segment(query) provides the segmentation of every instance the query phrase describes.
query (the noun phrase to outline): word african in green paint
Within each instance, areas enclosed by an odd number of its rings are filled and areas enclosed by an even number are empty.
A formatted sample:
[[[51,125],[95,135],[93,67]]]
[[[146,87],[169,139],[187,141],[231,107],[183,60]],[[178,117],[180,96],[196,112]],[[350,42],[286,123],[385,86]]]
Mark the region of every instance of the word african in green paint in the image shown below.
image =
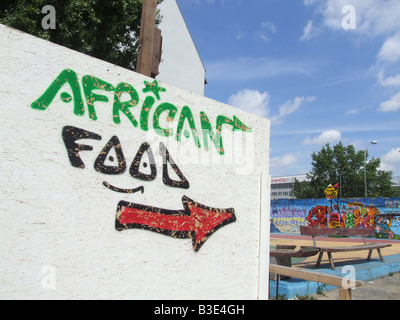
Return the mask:
[[[85,112],[85,100],[90,120],[97,120],[97,115],[95,107],[95,102],[109,102],[109,97],[94,92],[94,90],[100,90],[114,93],[112,109],[113,113],[113,121],[116,125],[121,123],[121,115],[125,116],[135,128],[139,126],[142,131],[149,131],[149,126],[150,112],[155,104],[156,100],[161,100],[160,92],[166,92],[166,89],[161,87],[156,79],[152,82],[144,81],[145,86],[141,91],[150,94],[144,98],[141,108],[139,122],[135,117],[131,111],[139,105],[139,95],[136,89],[130,84],[125,82],[121,82],[116,86],[96,77],[88,75],[84,75],[81,80],[82,86],[75,71],[68,69],[64,69],[50,85],[46,91],[36,100],[31,105],[32,109],[46,110],[50,105],[63,86],[67,84],[71,88],[72,96],[63,90],[60,94],[60,98],[62,102],[69,103],[73,101],[73,113],[78,116],[83,116]],[[191,109],[187,106],[182,107],[178,116],[178,108],[174,105],[168,102],[162,102],[155,108],[152,120],[153,129],[159,136],[170,137],[175,136],[176,141],[182,141],[182,133],[186,139],[192,136],[194,144],[201,149],[201,143],[199,135],[199,130],[202,132],[204,150],[209,151],[209,143],[210,139],[220,156],[224,154],[224,150],[222,138],[222,129],[223,125],[227,125],[232,126],[233,132],[237,130],[251,133],[251,129],[245,125],[235,116],[231,119],[220,114],[216,119],[216,123],[214,128],[205,112],[200,112],[200,121],[201,129],[196,129],[196,123]],[[167,122],[172,123],[177,120],[176,130],[169,128],[165,128],[161,127],[160,122],[161,114],[167,113]],[[122,94],[128,94],[131,100],[121,101]],[[185,125],[189,126],[190,130],[184,130]],[[84,99],[82,96],[82,87],[83,88]]]

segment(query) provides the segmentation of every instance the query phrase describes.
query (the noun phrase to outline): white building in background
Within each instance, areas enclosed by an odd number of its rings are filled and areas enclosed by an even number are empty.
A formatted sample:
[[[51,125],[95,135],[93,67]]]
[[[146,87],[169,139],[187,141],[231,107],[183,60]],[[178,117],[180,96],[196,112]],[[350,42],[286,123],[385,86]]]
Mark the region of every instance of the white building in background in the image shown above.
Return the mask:
[[[288,199],[296,199],[291,195],[296,178],[299,182],[308,181],[306,174],[300,174],[296,175],[276,177],[271,177],[271,200]],[[400,196],[400,176],[394,176],[392,179],[392,186],[398,190],[398,196]]]
[[[291,195],[296,178],[299,182],[306,181],[307,181],[307,179],[306,174],[300,174],[298,175],[285,176],[277,177],[272,177],[271,180],[271,200],[286,199],[292,199],[296,198]]]
[[[164,0],[158,7],[163,20],[158,27],[162,33],[162,49],[161,62],[159,66],[159,74],[156,79],[195,93],[204,96],[205,78],[205,68],[186,24],[176,0]]]

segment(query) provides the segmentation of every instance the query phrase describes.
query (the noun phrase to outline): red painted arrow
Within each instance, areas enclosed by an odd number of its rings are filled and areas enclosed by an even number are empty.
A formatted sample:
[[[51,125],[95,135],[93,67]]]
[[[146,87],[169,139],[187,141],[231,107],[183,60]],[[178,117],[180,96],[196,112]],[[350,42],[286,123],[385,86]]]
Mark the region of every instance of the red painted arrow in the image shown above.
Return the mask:
[[[217,230],[223,226],[236,221],[235,213],[233,208],[225,209],[218,209],[205,206],[198,203],[185,196],[182,199],[184,210],[170,210],[121,201],[118,204],[116,219],[116,229],[119,230],[135,228],[148,230],[161,233],[176,238],[192,238],[193,250],[197,252],[206,240]]]

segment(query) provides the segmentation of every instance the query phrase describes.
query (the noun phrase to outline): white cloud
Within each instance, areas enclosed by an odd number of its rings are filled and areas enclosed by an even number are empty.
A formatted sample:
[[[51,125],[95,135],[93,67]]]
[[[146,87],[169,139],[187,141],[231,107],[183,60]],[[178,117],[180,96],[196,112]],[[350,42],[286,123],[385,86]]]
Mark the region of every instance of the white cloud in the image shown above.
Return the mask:
[[[286,154],[280,157],[274,157],[270,159],[270,164],[271,168],[277,167],[288,166],[295,164],[298,160],[293,154]]]
[[[216,1],[214,0],[193,0],[191,1],[199,5],[204,5],[202,4],[207,3],[213,5],[214,5]],[[219,1],[222,7],[225,3],[229,2],[229,0],[228,0],[221,0]]]
[[[321,15],[323,19],[322,24],[328,29],[348,32],[344,30],[342,24],[343,19],[346,19],[346,14],[342,14],[342,9],[346,6],[350,5],[354,7],[356,15],[356,28],[352,31],[356,34],[362,37],[372,37],[383,36],[387,38],[392,37],[400,31],[400,24],[398,23],[400,8],[400,1],[394,0],[326,0],[322,1],[316,0],[302,0],[306,6],[316,5],[315,13]],[[386,48],[382,47],[382,57],[390,57],[385,54],[391,52],[394,44],[394,42],[389,41],[386,45]],[[311,29],[312,25],[309,21],[304,31],[303,37],[307,37],[307,31]]]
[[[393,171],[398,167],[400,166],[400,147],[396,148],[394,148],[390,151],[381,157],[381,164],[380,169],[383,170],[389,171]]]
[[[269,104],[270,96],[267,91],[262,93],[257,90],[244,89],[233,95],[228,99],[228,104],[246,111],[260,116],[267,117],[269,116],[270,108]],[[283,103],[279,108],[279,115],[271,117],[270,116],[270,120],[275,124],[281,124],[286,116],[296,112],[303,104],[315,101],[316,97],[311,96],[309,97],[296,97]]]
[[[383,45],[378,54],[378,60],[384,61],[387,62],[397,62],[400,58],[400,32],[387,39],[386,40]]]
[[[316,5],[315,14],[322,16],[322,24],[325,30],[329,29],[348,33],[348,30],[343,29],[342,23],[348,16],[341,11],[346,6],[352,6],[355,10],[355,29],[350,34],[354,35],[356,41],[374,38],[378,41],[382,41],[381,47],[376,56],[376,63],[383,69],[393,70],[392,64],[400,62],[400,25],[399,21],[400,1],[396,0],[326,0],[322,1],[318,0],[302,0],[306,6]],[[378,111],[396,111],[400,110],[400,92],[380,104]],[[383,70],[378,75],[378,83],[384,87],[395,87],[400,86],[400,75],[393,75],[384,80],[383,75]],[[311,36],[311,32],[313,24],[309,21],[304,31],[303,38],[306,39]]]
[[[245,37],[246,34],[243,32],[240,31],[236,33],[236,39],[239,40]]]
[[[228,101],[228,104],[246,111],[260,116],[267,117],[269,113],[269,101],[270,97],[267,92],[262,93],[256,90],[244,89],[231,96]]]
[[[205,65],[207,66],[207,79],[211,81],[249,81],[269,78],[282,75],[297,74],[306,74],[310,72],[310,64],[295,61],[291,60],[277,59],[266,57],[257,58],[245,57],[244,58],[216,60],[212,61],[205,61]]]
[[[273,23],[269,21],[263,21],[261,24],[261,31],[257,32],[256,34],[256,38],[263,41],[267,42],[271,40],[271,34],[273,34],[277,32],[277,29]]]
[[[380,104],[379,111],[387,112],[396,111],[400,110],[400,92],[398,93],[388,100]]]
[[[359,111],[359,109],[355,108],[353,109],[349,109],[351,110],[346,111],[345,115],[354,115],[358,113]]]
[[[275,124],[281,124],[286,116],[295,112],[299,109],[302,104],[312,102],[316,100],[316,97],[311,96],[309,97],[295,97],[294,99],[286,101],[286,102],[282,104],[279,108],[279,115],[272,117],[271,120]]]
[[[329,130],[322,132],[319,136],[312,138],[307,137],[303,142],[304,145],[323,145],[327,143],[331,143],[340,141],[342,139],[341,132],[337,130]]]
[[[303,34],[301,38],[300,37],[300,41],[304,41],[309,40],[316,37],[320,34],[322,30],[313,26],[313,21],[311,20],[309,20],[303,30]]]
[[[382,62],[387,64],[386,68],[392,68],[388,63],[396,62],[400,60],[400,32],[395,35],[395,36],[388,39],[385,42],[378,54],[378,61]],[[388,112],[392,112],[400,110],[400,92],[399,92],[387,100],[381,103],[378,109],[379,111]],[[384,78],[384,71],[381,70],[378,74],[378,83],[383,87],[393,87],[395,88],[400,87],[400,74],[397,74]]]
[[[276,26],[270,21],[262,21],[259,28],[253,32],[247,33],[240,31],[235,34],[236,40],[240,40],[244,38],[250,38],[253,40],[259,41],[268,42],[271,40],[271,36],[277,32],[278,30]]]
[[[304,0],[304,4],[307,6],[311,5],[319,1],[320,0]]]
[[[312,22],[313,24],[312,20],[309,20],[307,24],[304,28],[303,31],[303,35],[300,40],[302,40],[300,41],[306,40],[310,38],[310,35],[312,27]]]
[[[378,76],[378,80],[380,85],[386,87],[400,87],[400,74],[394,75],[396,76],[391,76],[385,79],[383,73],[384,72],[379,72]]]
[[[276,176],[286,175],[291,174],[293,173],[294,168],[297,167],[299,160],[296,156],[290,153],[289,154],[285,154],[281,156],[273,157],[270,158],[270,171],[271,175]]]
[[[261,25],[263,29],[265,29],[270,32],[275,33],[276,33],[277,30],[275,26],[272,22],[268,21],[263,21]]]
[[[324,22],[327,27],[338,30],[342,28],[342,21],[345,16],[342,12],[342,8],[347,5],[350,5],[354,7],[356,11],[356,32],[361,35],[374,37],[380,35],[391,35],[400,30],[400,27],[398,21],[398,13],[400,10],[400,2],[393,0],[389,1],[385,0],[327,0],[320,3],[318,10],[318,12],[322,12],[324,18]]]

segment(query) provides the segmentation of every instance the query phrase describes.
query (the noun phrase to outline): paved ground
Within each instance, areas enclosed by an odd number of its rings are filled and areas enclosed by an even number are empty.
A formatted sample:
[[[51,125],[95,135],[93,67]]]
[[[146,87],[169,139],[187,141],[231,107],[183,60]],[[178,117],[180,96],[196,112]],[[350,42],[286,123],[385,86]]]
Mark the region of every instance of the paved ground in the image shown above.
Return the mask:
[[[400,300],[400,273],[396,273],[396,274],[376,279],[367,283],[363,286],[352,289],[352,300]],[[318,294],[312,295],[312,298],[318,300],[337,300],[339,296],[338,288],[333,290],[327,291],[322,294]]]
[[[380,278],[378,276],[365,284],[352,290],[352,300],[400,300],[400,271]],[[311,236],[305,236],[289,234],[273,233],[270,238],[272,247],[278,244],[295,245],[299,248],[301,246],[312,246],[313,242]],[[355,252],[333,253],[334,264],[338,266],[349,265],[355,265],[358,269],[358,264],[365,261],[369,251],[355,251]],[[331,247],[340,246],[350,246],[363,244],[363,239],[357,238],[343,238],[321,237],[316,237],[317,246]],[[385,258],[390,256],[397,257],[400,253],[400,241],[396,241],[373,239],[367,239],[367,243],[378,243],[383,242],[391,244],[391,247],[383,248],[382,252]],[[315,267],[318,255],[306,258],[292,258],[292,267],[297,267],[311,270],[318,271]],[[325,291],[323,295],[317,294],[311,296],[318,300],[337,300],[339,296],[338,289],[334,289],[329,291]],[[329,268],[329,262],[328,258],[325,254],[321,263],[321,268]],[[372,255],[373,260],[379,261],[379,257],[375,249]]]
[[[312,236],[307,236],[295,235],[278,233],[276,234],[271,234],[270,241],[271,246],[276,246],[277,244],[292,245],[296,245],[298,249],[301,246],[313,246]],[[323,237],[316,237],[316,242],[317,246],[325,247],[348,246],[360,245],[364,243],[362,238],[345,238]],[[368,254],[368,251],[355,251],[351,252],[332,253],[334,264],[346,263],[351,264],[355,261],[365,260]],[[382,252],[384,256],[400,254],[400,240],[394,240],[393,241],[387,240],[373,239],[367,239],[367,243],[390,243],[392,247],[384,248],[383,247]],[[293,259],[293,265],[299,267],[313,267],[317,261],[318,255],[314,255],[305,259]],[[325,254],[321,262],[321,267],[325,266],[329,266],[329,261],[327,255]],[[379,257],[375,249],[371,257],[374,258],[379,258]]]

